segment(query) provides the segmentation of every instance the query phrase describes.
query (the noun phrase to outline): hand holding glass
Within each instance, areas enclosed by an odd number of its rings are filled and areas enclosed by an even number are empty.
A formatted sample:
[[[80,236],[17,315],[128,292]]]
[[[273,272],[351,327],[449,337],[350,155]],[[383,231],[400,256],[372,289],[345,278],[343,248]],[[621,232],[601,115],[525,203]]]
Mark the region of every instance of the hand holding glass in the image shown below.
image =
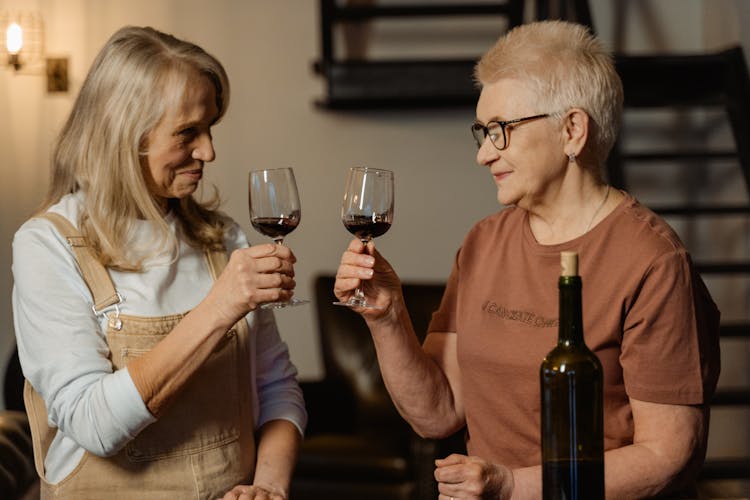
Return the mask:
[[[252,170],[249,175],[249,206],[251,223],[255,230],[273,239],[276,244],[283,245],[284,237],[297,227],[301,218],[301,209],[298,191],[292,168]],[[274,302],[262,304],[260,308],[280,308],[308,303],[308,300],[293,298],[286,302]]]
[[[356,236],[365,246],[373,238],[383,235],[390,228],[394,213],[394,176],[392,171],[363,167],[354,167],[349,170],[341,212],[342,221],[347,230]],[[376,309],[380,307],[368,302],[364,295],[361,283],[347,302],[333,302],[338,305]]]

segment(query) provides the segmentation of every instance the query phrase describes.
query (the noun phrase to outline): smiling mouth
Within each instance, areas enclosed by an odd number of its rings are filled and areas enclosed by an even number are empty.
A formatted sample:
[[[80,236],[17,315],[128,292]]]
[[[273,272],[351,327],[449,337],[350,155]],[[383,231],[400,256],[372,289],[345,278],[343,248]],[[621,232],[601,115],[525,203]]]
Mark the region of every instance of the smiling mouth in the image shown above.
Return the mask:
[[[495,180],[498,181],[502,180],[508,176],[512,174],[512,171],[503,171],[505,172],[500,172],[492,174]]]

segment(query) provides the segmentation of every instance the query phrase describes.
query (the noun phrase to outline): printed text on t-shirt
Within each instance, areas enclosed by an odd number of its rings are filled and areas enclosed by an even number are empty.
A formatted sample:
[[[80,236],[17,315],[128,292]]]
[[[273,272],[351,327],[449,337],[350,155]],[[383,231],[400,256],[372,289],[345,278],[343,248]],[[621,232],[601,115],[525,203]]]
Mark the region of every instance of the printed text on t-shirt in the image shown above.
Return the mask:
[[[542,328],[550,328],[558,326],[558,318],[547,318],[532,312],[513,309],[509,309],[499,305],[493,301],[485,301],[482,306],[482,311],[488,314],[504,319],[512,321],[517,321],[533,327]]]

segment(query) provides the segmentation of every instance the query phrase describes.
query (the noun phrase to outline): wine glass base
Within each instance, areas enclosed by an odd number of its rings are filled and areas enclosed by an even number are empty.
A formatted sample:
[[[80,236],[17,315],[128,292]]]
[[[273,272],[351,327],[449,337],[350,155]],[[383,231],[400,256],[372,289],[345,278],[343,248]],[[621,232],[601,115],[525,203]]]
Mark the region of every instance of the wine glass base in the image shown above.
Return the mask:
[[[262,309],[280,309],[288,307],[292,307],[306,304],[310,303],[310,300],[304,299],[293,298],[289,301],[283,302],[274,302],[261,304],[259,307]]]
[[[383,309],[383,307],[374,305],[366,302],[366,301],[350,300],[346,302],[333,302],[333,305],[336,305],[348,307],[353,307],[351,308],[358,307],[368,309]]]

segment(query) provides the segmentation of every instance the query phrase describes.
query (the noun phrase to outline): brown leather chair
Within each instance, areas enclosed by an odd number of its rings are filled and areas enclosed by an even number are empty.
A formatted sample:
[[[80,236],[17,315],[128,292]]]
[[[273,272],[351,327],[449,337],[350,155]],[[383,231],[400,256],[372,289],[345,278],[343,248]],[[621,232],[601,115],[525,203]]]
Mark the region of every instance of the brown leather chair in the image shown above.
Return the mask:
[[[33,450],[29,423],[24,407],[22,394],[24,381],[16,349],[7,363],[4,385],[4,397],[5,409],[0,412],[0,498],[10,500],[38,498],[38,479],[34,465]]]
[[[315,294],[325,378],[320,382],[302,382],[309,415],[308,429],[302,445],[291,488],[291,497],[296,500],[321,499],[393,500],[436,499],[437,491],[433,475],[435,458],[442,457],[454,451],[464,452],[462,432],[444,440],[423,439],[417,436],[397,412],[384,386],[369,331],[360,316],[347,308],[331,305],[335,298],[332,291],[334,280],[333,276],[319,276],[315,282]],[[426,330],[433,311],[437,309],[444,289],[442,284],[408,284],[403,284],[403,291],[415,329],[421,340]]]

